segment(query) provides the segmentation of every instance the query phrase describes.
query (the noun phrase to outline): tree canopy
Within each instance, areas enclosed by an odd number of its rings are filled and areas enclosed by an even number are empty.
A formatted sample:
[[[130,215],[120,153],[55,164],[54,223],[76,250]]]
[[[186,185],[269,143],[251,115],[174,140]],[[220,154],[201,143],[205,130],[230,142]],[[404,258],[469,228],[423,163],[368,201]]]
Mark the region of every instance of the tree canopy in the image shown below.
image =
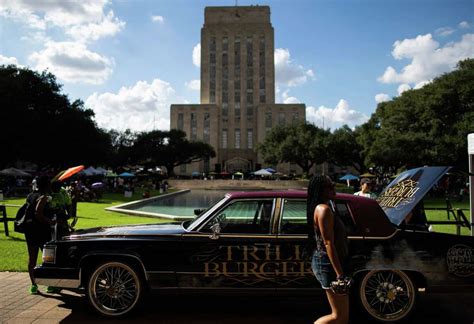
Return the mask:
[[[42,166],[66,167],[65,162],[69,165],[76,164],[92,164],[105,161],[110,148],[110,138],[105,132],[97,127],[93,119],[94,115],[93,111],[84,107],[84,102],[77,100],[71,103],[66,95],[61,93],[61,87],[56,81],[55,76],[48,72],[38,73],[25,68],[21,68],[12,65],[8,66],[0,66],[0,105],[2,124],[0,128],[0,145],[4,153],[0,155],[0,167],[20,161],[32,161]]]
[[[266,163],[274,164],[285,162],[294,163],[301,167],[303,172],[307,174],[313,165],[322,163],[328,161],[328,143],[330,132],[317,127],[309,123],[302,123],[300,124],[294,124],[286,126],[277,126],[270,131],[263,143],[259,144],[257,148],[262,155]]]
[[[459,63],[455,71],[442,75],[420,89],[406,91],[402,95],[387,102],[380,103],[368,122],[358,128],[358,141],[363,147],[366,164],[388,168],[406,168],[425,165],[451,165],[467,169],[467,134],[474,132],[474,59],[468,59]]]
[[[147,164],[158,165],[162,165],[166,167],[169,176],[174,176],[174,167],[184,164],[201,161],[201,160],[215,157],[216,154],[211,145],[198,141],[188,141],[185,132],[180,130],[172,129],[169,131],[162,131],[158,130],[149,132],[143,132],[138,135],[133,146],[132,153],[137,162]]]

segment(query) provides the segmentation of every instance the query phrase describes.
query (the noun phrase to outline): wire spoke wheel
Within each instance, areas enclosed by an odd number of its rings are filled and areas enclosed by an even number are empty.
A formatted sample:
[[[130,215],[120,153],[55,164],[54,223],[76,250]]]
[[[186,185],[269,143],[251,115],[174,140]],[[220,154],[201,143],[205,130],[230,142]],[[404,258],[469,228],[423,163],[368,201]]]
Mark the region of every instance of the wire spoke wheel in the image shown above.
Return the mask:
[[[399,321],[407,317],[415,305],[416,293],[415,288],[410,278],[404,272],[396,270],[373,270],[366,274],[361,283],[359,291],[362,306],[372,317],[380,321],[389,322],[394,322]]]
[[[91,276],[87,287],[89,300],[94,308],[103,315],[114,317],[124,315],[130,312],[136,305],[140,297],[142,289],[140,279],[135,270],[126,264],[119,262],[107,262],[95,269]]]

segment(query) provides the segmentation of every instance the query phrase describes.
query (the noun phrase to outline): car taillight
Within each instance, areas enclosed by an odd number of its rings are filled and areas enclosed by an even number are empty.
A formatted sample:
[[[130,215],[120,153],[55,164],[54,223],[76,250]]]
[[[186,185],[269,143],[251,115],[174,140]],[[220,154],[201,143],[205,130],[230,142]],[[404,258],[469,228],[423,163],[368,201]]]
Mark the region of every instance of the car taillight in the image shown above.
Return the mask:
[[[56,247],[54,246],[47,246],[43,248],[42,259],[44,263],[55,263],[56,255]]]

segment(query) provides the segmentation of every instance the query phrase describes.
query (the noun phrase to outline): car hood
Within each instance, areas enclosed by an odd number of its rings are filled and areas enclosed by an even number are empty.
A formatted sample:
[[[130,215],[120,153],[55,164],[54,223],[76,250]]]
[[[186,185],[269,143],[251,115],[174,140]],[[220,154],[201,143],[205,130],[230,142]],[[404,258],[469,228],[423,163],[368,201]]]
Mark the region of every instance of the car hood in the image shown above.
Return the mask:
[[[386,187],[377,200],[392,223],[398,226],[403,222],[406,217],[412,210],[423,198],[426,194],[451,167],[442,166],[440,167],[423,167],[407,170],[399,175]]]
[[[164,224],[156,224],[134,225],[107,227],[100,227],[74,231],[69,237],[69,239],[77,239],[95,237],[117,237],[157,235],[162,235],[181,234],[185,231],[182,225],[177,223],[166,223]]]

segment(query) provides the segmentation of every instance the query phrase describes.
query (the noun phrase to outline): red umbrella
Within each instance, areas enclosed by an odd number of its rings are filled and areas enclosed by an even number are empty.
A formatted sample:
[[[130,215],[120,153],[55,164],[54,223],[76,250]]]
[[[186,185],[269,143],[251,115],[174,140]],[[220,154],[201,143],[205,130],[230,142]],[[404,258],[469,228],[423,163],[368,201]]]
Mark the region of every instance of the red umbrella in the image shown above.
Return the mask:
[[[80,166],[73,167],[66,170],[58,179],[60,181],[62,181],[68,178],[84,169],[84,165],[80,165]]]

